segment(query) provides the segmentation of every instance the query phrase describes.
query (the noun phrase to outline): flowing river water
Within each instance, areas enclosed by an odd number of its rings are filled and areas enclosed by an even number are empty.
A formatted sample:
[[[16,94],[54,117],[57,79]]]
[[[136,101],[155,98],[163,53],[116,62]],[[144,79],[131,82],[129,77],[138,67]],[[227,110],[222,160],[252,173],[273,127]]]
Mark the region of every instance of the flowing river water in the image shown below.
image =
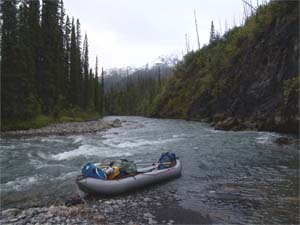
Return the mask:
[[[134,159],[138,163],[156,162],[163,151],[174,151],[179,157],[183,165],[182,177],[155,187],[159,190],[171,187],[176,191],[176,197],[180,207],[209,215],[214,223],[273,223],[278,224],[299,223],[299,146],[294,145],[282,146],[272,143],[276,138],[282,136],[276,133],[249,131],[236,132],[230,131],[216,131],[207,124],[198,122],[163,119],[154,119],[139,117],[105,117],[109,120],[120,118],[123,122],[121,127],[99,132],[75,135],[55,136],[27,136],[1,139],[0,159],[1,165],[1,207],[6,208],[53,204],[76,194],[75,178],[79,174],[81,166],[90,161],[103,163],[120,158]]]

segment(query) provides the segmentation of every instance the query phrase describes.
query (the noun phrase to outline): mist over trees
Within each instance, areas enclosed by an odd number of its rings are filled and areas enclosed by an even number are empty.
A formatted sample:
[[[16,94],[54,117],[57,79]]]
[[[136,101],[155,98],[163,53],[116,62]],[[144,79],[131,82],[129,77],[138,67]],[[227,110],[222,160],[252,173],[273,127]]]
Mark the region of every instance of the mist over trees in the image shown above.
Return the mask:
[[[62,0],[43,0],[41,6],[39,1],[26,1],[6,0],[1,2],[2,37],[1,46],[1,117],[2,121],[21,120],[29,120],[41,114],[57,118],[62,111],[72,109],[92,111],[97,111],[101,113],[99,106],[101,85],[97,77],[97,71],[94,72],[89,66],[89,51],[88,38],[85,33],[83,45],[79,18],[75,22],[74,18],[70,19],[65,13],[64,5]]]
[[[105,76],[105,109],[106,113],[116,115],[150,115],[156,98],[161,92],[168,78],[173,75],[173,68],[178,60],[175,56],[160,58],[160,62],[150,66],[148,64],[144,67],[140,68],[132,68],[130,67],[110,70]]]

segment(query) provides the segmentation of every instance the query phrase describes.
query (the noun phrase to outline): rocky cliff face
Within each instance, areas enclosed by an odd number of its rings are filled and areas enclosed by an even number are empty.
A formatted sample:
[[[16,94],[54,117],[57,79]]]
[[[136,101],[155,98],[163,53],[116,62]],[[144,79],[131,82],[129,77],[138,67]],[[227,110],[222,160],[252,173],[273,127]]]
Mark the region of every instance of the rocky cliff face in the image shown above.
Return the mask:
[[[252,129],[286,132],[299,133],[299,2],[290,2],[276,2],[272,3],[256,15],[252,17],[242,30],[232,32],[229,37],[209,46],[206,55],[210,57],[209,52],[222,47],[225,52],[229,45],[233,46],[233,37],[238,38],[234,45],[234,53],[227,54],[227,64],[224,66],[222,61],[218,61],[211,66],[212,74],[207,75],[210,71],[205,70],[206,64],[201,63],[201,50],[190,57],[195,59],[184,63],[177,70],[177,76],[170,81],[169,85],[159,100],[157,106],[156,115],[164,117],[182,117],[188,119],[210,121],[218,129],[231,129],[235,130]],[[259,27],[246,32],[249,26]],[[205,84],[210,77],[210,85]],[[178,104],[172,104],[175,98]],[[213,66],[219,68],[214,70]],[[184,111],[180,106],[185,107]]]

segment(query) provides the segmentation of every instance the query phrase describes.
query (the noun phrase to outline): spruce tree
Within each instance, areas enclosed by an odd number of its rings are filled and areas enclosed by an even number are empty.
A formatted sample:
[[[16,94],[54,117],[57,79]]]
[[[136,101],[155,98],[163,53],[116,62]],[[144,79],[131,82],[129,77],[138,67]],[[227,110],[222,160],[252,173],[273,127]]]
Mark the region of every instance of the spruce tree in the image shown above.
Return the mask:
[[[104,92],[105,94],[104,89],[104,71],[102,66],[101,79],[101,92],[100,96],[101,96],[100,102],[101,106],[101,112],[100,112],[103,117],[104,113],[104,109],[105,111],[104,106],[104,102],[105,104],[104,99],[105,99],[104,96]]]
[[[18,81],[16,76],[17,72],[17,68],[16,65],[18,56],[16,42],[17,44],[17,15],[16,0],[10,0],[6,1],[1,1],[1,11],[3,23],[1,32],[2,36],[1,47],[1,115],[2,119],[11,119],[17,116],[14,109],[17,98],[16,94],[17,90],[14,83]]]
[[[84,108],[83,104],[84,100],[84,95],[83,91],[84,89],[84,85],[82,73],[82,69],[81,50],[81,26],[79,20],[80,19],[77,19],[76,24],[76,91],[77,89],[76,93],[77,105],[82,108]]]
[[[98,74],[98,58],[96,55],[96,59],[95,74],[95,78],[94,87],[95,85],[94,90],[95,88],[94,95],[94,102],[95,108],[98,113],[101,113],[100,102],[100,90]]]
[[[35,62],[35,72],[34,70],[35,78],[34,83],[36,90],[37,96],[41,96],[41,85],[42,81],[41,74],[41,51],[42,39],[41,35],[40,16],[40,2],[38,1],[29,1],[28,4],[29,5],[28,12],[28,23],[30,32],[29,33],[29,44],[31,55],[31,56]]]
[[[211,43],[215,41],[216,39],[215,29],[214,26],[213,21],[211,21],[211,25],[210,36],[209,42]]]
[[[65,63],[65,44],[64,40],[65,20],[65,11],[64,7],[63,0],[60,0],[58,4],[58,50],[57,48],[58,53],[58,57],[57,66],[58,72],[56,78],[56,88],[57,90],[56,103],[55,103],[59,110],[66,105],[66,99],[67,91],[66,87],[67,81],[65,75],[65,67],[67,66]]]
[[[53,1],[44,0],[42,10],[42,28],[41,26],[42,33],[42,37],[43,41],[42,46],[42,88],[41,95],[43,102],[43,111],[48,114],[56,114],[56,110],[55,105],[56,105],[59,93],[58,82],[60,71],[59,63],[60,59],[59,49],[60,47],[59,29],[58,8],[58,0],[51,0]]]
[[[82,58],[83,63],[83,67],[84,83],[83,89],[84,97],[84,108],[87,109],[89,105],[89,70],[89,66],[88,49],[88,43],[87,36],[85,33],[85,36],[83,44],[83,60]]]
[[[64,49],[65,47],[64,56],[64,83],[65,95],[67,103],[66,102],[67,106],[71,103],[72,103],[70,89],[70,57],[71,39],[71,30],[72,28],[70,22],[69,16],[67,16],[66,19],[64,37]]]
[[[71,40],[70,49],[70,101],[72,106],[76,106],[78,105],[77,96],[76,92],[78,92],[77,79],[77,50],[75,29],[74,18],[72,18]]]
[[[19,7],[18,36],[17,49],[18,47],[18,62],[15,66],[19,69],[15,76],[18,76],[18,82],[16,82],[14,86],[18,88],[18,95],[22,96],[15,103],[19,109],[15,112],[20,114],[19,118],[26,119],[24,120],[30,119],[36,115],[39,110],[37,101],[36,84],[36,62],[34,56],[35,56],[32,52],[30,36],[31,28],[29,22],[29,8],[26,2],[22,2],[22,3]]]
[[[89,104],[88,102],[89,105],[88,106],[91,111],[95,111],[96,107],[95,109],[95,90],[94,88],[96,80],[95,81],[94,75],[92,69],[90,69],[89,75],[88,92],[88,96],[89,102],[88,100]]]

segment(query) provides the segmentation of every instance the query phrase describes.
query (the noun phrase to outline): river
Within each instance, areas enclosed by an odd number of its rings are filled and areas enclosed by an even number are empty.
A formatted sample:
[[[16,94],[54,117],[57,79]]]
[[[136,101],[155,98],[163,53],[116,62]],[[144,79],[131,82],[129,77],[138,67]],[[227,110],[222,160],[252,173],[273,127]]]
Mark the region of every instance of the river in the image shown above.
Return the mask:
[[[205,123],[180,120],[160,119],[137,117],[106,117],[106,121],[119,118],[123,121],[122,127],[94,133],[59,136],[55,135],[45,136],[27,136],[1,139],[0,159],[1,165],[1,208],[36,206],[59,203],[70,196],[76,195],[77,191],[74,180],[80,171],[81,166],[90,161],[104,163],[119,158],[133,159],[138,163],[156,162],[163,151],[173,151],[178,155],[183,165],[183,172],[180,178],[157,186],[158,190],[172,187],[176,192],[176,197],[180,207],[209,215],[214,222],[229,223],[299,223],[299,146],[292,145],[282,146],[272,143],[276,138],[284,135],[275,133],[250,131],[235,132],[231,131],[216,131]]]

